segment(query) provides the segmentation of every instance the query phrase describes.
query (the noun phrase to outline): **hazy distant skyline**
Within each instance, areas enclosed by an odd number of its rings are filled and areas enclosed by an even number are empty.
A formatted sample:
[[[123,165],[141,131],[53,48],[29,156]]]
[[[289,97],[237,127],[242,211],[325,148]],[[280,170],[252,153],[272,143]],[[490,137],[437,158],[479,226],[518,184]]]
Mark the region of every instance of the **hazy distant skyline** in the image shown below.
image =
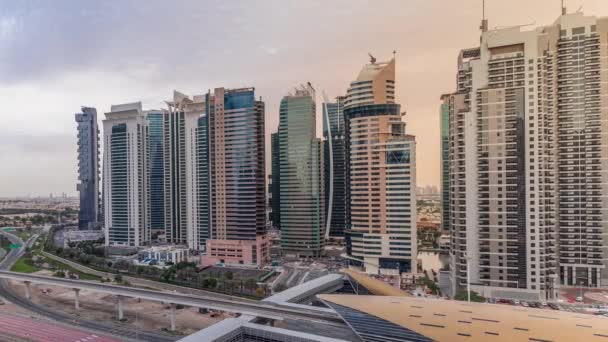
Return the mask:
[[[75,113],[84,105],[96,107],[100,121],[113,104],[143,100],[144,108],[164,108],[163,101],[170,98],[174,89],[191,95],[205,93],[209,88],[253,86],[266,103],[267,148],[270,133],[277,129],[279,100],[295,86],[310,81],[320,94],[324,89],[330,99],[343,94],[371,53],[381,61],[391,58],[393,50],[397,50],[397,100],[406,112],[407,132],[417,136],[417,186],[439,185],[439,96],[455,90],[456,59],[459,49],[478,46],[481,0],[368,0],[297,1],[275,0],[241,1],[112,1],[98,2],[68,1],[22,1],[0,0],[0,101],[3,111],[0,121],[0,197],[76,193],[77,174]],[[490,28],[534,23],[538,26],[550,24],[559,16],[560,0],[486,0]],[[565,0],[570,13],[583,5],[585,15],[608,16],[608,0]]]

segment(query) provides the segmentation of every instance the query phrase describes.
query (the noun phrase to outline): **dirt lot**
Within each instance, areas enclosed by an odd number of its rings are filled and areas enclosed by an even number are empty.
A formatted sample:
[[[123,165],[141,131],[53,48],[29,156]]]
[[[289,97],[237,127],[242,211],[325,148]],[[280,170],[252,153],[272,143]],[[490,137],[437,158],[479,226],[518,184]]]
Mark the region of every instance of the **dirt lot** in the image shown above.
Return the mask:
[[[44,305],[62,312],[72,314],[86,320],[117,322],[116,296],[84,290],[80,290],[80,310],[76,310],[74,304],[74,292],[70,288],[32,284],[32,300],[36,303]],[[130,325],[134,328],[149,331],[168,329],[170,325],[169,312],[169,306],[154,302],[130,298],[124,301],[124,313],[126,321],[122,323]],[[209,326],[227,317],[228,313],[221,317],[212,318],[209,314],[198,314],[198,308],[184,308],[177,310],[177,332],[183,334],[190,334]],[[10,286],[21,295],[25,295],[25,287],[20,283],[11,281]],[[9,309],[10,304],[0,305],[0,310]],[[41,271],[36,274],[50,275],[48,271]]]

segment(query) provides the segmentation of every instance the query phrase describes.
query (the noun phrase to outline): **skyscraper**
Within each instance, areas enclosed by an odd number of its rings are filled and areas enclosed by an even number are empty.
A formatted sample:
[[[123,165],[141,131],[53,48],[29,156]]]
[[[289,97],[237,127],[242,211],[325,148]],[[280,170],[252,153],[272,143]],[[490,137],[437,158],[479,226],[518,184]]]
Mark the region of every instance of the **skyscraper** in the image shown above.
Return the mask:
[[[325,233],[326,237],[343,238],[346,221],[345,199],[346,183],[345,129],[344,118],[344,103],[345,97],[340,96],[336,98],[336,102],[323,104],[323,126],[324,148],[325,192],[326,224]]]
[[[271,155],[272,175],[271,189],[272,195],[271,199],[272,209],[272,223],[274,227],[280,229],[281,225],[280,200],[280,153],[279,136],[278,132],[271,134]]]
[[[466,286],[468,271],[473,289],[489,297],[535,299],[553,298],[556,284],[598,286],[608,281],[608,239],[608,224],[602,212],[608,207],[605,196],[608,177],[602,156],[608,155],[608,142],[600,137],[608,133],[605,123],[606,109],[601,106],[601,99],[608,91],[604,85],[608,76],[600,72],[602,56],[607,55],[602,43],[608,32],[608,19],[585,16],[581,13],[563,14],[551,25],[524,31],[517,27],[487,31],[487,23],[482,25],[481,46],[461,51],[458,60],[457,92],[444,96],[443,104],[448,106],[450,139],[449,161],[452,276],[457,289]]]
[[[449,162],[450,142],[449,132],[450,108],[450,102],[445,95],[441,100],[445,102],[441,105],[440,116],[440,133],[441,163],[441,199],[442,203],[441,212],[442,232],[450,232],[450,166]]]
[[[81,113],[75,114],[75,120],[77,123],[78,137],[78,177],[79,183],[77,187],[80,199],[79,220],[78,226],[81,230],[98,228],[102,218],[100,208],[99,183],[100,179],[99,174],[100,170],[99,159],[99,130],[97,120],[97,113],[95,108],[85,107],[81,107]]]
[[[147,190],[146,123],[142,110],[141,102],[111,106],[111,112],[106,113],[106,118],[103,122],[104,132],[104,159],[103,170],[105,237],[107,246],[124,247],[137,247],[147,244],[150,240],[150,230],[147,222],[148,216]]]
[[[416,194],[415,141],[414,137],[405,133],[405,127],[400,110],[400,105],[395,103],[395,60],[379,63],[371,56],[371,63],[364,66],[355,81],[351,82],[344,105],[347,153],[347,232],[346,236],[347,252],[351,260],[351,265],[364,268],[366,272],[394,274],[416,271],[417,250],[416,245]]]
[[[265,146],[264,113],[264,102],[255,100],[254,88],[231,89],[217,88],[213,92],[206,95],[208,147],[210,205],[209,238],[206,242],[206,253],[202,261],[205,266],[217,263],[237,263],[262,265],[269,259],[269,248],[266,232]]]
[[[151,233],[165,231],[165,176],[164,167],[165,163],[164,142],[164,118],[165,114],[161,111],[152,110],[144,113],[146,120],[146,136],[147,170],[147,190],[148,212],[149,216],[147,222]]]
[[[280,178],[281,247],[283,254],[290,256],[305,257],[320,257],[324,241],[325,217],[324,209],[322,150],[321,140],[316,137],[316,104],[314,88],[309,83],[296,89],[281,100],[278,133],[280,156]]]
[[[177,244],[188,244],[190,248],[199,250],[203,242],[199,241],[198,222],[197,195],[198,183],[196,178],[197,172],[197,131],[199,120],[205,113],[205,105],[204,96],[197,96],[193,99],[179,92],[174,91],[173,101],[166,101],[169,110],[164,111],[164,123],[163,127],[164,141],[164,171],[165,179],[164,188],[165,234],[167,242]]]

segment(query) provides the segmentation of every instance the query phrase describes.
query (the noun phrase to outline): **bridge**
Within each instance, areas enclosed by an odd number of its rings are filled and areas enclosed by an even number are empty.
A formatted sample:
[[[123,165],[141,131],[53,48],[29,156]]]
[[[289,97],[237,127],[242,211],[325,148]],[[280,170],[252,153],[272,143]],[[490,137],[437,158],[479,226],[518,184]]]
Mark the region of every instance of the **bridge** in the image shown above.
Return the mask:
[[[171,304],[171,329],[175,330],[175,315],[176,305],[205,308],[218,310],[263,318],[271,321],[289,319],[321,323],[331,323],[343,325],[343,321],[335,313],[311,309],[307,310],[300,307],[295,308],[269,302],[261,302],[239,301],[230,299],[165,292],[86,281],[4,271],[0,271],[0,279],[7,279],[25,283],[25,297],[31,299],[31,283],[72,288],[75,295],[75,307],[79,310],[79,291],[86,290],[111,294],[117,296],[118,319],[123,319],[124,298],[129,297]]]

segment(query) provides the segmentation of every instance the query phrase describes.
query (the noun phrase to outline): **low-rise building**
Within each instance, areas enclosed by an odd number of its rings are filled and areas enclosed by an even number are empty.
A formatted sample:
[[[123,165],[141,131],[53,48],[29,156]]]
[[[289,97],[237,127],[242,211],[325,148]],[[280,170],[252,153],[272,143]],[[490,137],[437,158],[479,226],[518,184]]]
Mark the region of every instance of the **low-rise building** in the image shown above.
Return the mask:
[[[65,230],[63,234],[64,246],[66,248],[70,246],[70,243],[77,243],[89,241],[96,241],[104,238],[104,233],[100,230]]]
[[[140,264],[156,264],[165,265],[168,263],[176,264],[180,262],[188,260],[188,253],[189,251],[187,247],[179,246],[156,246],[145,249],[138,252],[138,257],[137,259]]]
[[[262,267],[270,260],[269,247],[269,240],[267,235],[260,235],[254,240],[228,240],[210,239],[206,241],[206,254],[202,256],[201,261],[202,266],[209,266],[218,264],[237,265],[254,265],[258,267]]]

